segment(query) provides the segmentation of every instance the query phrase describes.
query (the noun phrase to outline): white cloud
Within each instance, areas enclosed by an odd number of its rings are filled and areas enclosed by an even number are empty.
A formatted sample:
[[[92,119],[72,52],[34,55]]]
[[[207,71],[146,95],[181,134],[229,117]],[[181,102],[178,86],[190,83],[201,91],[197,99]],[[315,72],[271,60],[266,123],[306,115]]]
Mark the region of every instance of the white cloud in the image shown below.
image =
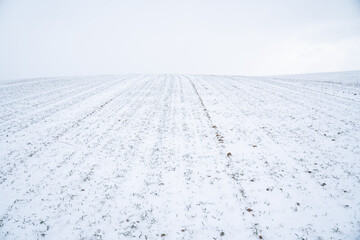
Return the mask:
[[[286,1],[282,0],[244,1],[227,0],[223,1],[207,0],[192,1],[188,0],[166,1],[162,0],[146,1],[142,0],[126,1],[66,0],[62,1],[30,0],[5,0],[0,2],[0,79],[45,76],[107,74],[116,73],[164,73],[248,74],[252,75],[330,71],[359,69],[360,10],[358,1],[321,0],[317,1],[303,0]]]

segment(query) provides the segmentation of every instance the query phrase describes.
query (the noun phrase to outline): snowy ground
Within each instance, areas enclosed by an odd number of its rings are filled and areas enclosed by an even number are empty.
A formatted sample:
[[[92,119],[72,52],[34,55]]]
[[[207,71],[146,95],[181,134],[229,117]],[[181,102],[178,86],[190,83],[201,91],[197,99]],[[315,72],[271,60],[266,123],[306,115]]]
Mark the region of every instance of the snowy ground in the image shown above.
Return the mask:
[[[33,79],[0,83],[0,239],[252,239],[360,239],[360,72],[263,77],[158,75],[101,76],[89,77]]]

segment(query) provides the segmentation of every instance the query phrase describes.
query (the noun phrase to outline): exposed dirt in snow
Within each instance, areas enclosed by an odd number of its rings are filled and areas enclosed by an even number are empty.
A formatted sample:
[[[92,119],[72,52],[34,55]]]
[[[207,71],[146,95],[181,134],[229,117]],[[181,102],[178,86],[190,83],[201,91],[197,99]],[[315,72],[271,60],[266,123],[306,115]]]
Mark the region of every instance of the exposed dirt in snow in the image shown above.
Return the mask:
[[[278,239],[358,239],[360,235],[360,72],[264,77],[159,75],[139,75],[33,79],[0,83],[0,239],[7,239]]]

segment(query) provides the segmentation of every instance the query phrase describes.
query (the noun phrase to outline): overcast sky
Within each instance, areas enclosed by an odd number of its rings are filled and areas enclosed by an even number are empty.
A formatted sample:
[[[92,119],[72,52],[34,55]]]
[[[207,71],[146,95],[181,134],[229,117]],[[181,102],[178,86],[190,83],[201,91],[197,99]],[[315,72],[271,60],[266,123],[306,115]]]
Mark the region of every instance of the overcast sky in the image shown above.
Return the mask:
[[[360,0],[354,0],[231,0],[96,0],[0,0],[0,79],[106,74],[145,73],[171,73],[262,75],[351,70],[360,70]]]

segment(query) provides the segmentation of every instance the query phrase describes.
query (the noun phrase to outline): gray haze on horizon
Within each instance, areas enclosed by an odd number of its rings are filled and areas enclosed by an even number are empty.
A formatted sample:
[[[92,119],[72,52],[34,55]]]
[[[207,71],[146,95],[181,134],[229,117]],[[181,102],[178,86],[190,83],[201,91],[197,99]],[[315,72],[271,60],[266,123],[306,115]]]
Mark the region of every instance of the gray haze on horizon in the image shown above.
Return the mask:
[[[163,0],[146,1],[142,0],[123,1],[107,0],[64,0],[60,1],[32,0],[0,0],[0,79],[6,79],[106,74],[145,73],[223,74],[240,75],[267,75],[356,70],[360,70],[360,0],[315,0],[263,0],[255,1],[233,0],[180,0],[167,1]]]

